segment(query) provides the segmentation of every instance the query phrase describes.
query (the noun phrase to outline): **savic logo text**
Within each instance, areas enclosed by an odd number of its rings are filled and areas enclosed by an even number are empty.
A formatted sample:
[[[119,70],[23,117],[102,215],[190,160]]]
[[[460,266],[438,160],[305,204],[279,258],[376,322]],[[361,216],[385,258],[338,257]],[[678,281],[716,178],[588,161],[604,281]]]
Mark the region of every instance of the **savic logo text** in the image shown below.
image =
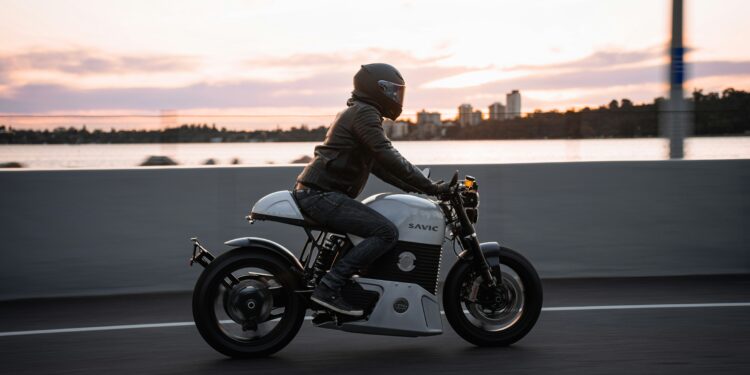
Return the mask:
[[[415,229],[433,231],[438,231],[438,226],[429,225],[423,224],[419,224],[409,223],[408,225],[409,229]]]

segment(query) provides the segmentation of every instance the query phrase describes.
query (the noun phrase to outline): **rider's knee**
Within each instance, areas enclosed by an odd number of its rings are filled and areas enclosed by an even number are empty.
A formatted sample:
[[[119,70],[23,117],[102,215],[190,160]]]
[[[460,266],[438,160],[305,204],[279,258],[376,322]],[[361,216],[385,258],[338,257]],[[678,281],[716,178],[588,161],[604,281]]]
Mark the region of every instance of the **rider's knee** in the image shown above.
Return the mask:
[[[399,236],[398,228],[391,222],[387,222],[379,228],[377,235],[380,238],[385,242],[387,247],[390,248],[395,246]]]

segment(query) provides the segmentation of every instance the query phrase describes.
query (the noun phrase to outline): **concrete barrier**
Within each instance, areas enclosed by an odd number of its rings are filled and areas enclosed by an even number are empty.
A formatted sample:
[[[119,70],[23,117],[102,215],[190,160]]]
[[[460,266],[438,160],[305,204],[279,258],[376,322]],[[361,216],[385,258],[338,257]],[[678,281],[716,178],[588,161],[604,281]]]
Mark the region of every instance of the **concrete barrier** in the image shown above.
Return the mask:
[[[250,226],[243,219],[254,202],[267,193],[290,188],[301,167],[212,167],[111,170],[0,171],[0,253],[3,265],[0,274],[0,299],[185,290],[191,289],[201,267],[187,268],[191,236],[198,236],[215,254],[227,250],[222,241],[241,236],[268,237],[298,252],[305,237],[300,228],[262,221]],[[729,160],[725,161],[671,161],[433,166],[433,177],[448,178],[455,168],[479,178],[481,201],[478,228],[481,241],[496,240],[527,255],[543,277],[636,276],[750,273],[750,160]],[[377,192],[394,190],[373,177],[363,196]],[[445,250],[443,273],[454,260],[451,248]]]

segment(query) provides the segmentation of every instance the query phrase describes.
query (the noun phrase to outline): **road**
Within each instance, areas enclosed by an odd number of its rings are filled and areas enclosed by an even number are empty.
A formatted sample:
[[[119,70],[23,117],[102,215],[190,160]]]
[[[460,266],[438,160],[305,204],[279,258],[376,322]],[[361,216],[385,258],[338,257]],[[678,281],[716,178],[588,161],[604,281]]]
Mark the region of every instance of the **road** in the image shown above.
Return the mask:
[[[230,360],[213,351],[191,325],[190,294],[183,293],[0,302],[0,374],[199,374],[378,373],[545,373],[568,374],[593,373],[743,373],[750,364],[750,275],[658,278],[545,280],[545,308],[535,329],[523,340],[509,348],[476,348],[465,342],[452,331],[446,321],[444,335],[425,338],[400,338],[352,334],[316,328],[306,322],[296,339],[286,348],[270,358],[257,360]],[[36,330],[145,324],[180,323],[172,326],[119,329],[106,328],[87,332],[30,333]],[[575,309],[562,309],[558,307],[579,307]]]

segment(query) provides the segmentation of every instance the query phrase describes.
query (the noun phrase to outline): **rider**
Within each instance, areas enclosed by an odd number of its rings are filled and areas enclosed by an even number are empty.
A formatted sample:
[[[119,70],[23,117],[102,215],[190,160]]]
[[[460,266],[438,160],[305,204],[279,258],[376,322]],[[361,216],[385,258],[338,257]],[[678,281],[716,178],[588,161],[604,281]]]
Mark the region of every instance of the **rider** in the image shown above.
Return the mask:
[[[364,239],[338,260],[317,286],[311,297],[311,301],[339,313],[354,316],[363,316],[363,311],[352,306],[341,297],[341,289],[353,275],[393,248],[398,240],[398,228],[379,213],[354,199],[363,189],[371,172],[380,179],[405,191],[434,195],[444,193],[448,184],[433,182],[399,153],[385,135],[382,125],[383,117],[395,120],[401,114],[404,97],[405,81],[399,72],[391,65],[379,63],[363,65],[354,77],[354,89],[347,103],[348,108],[338,114],[328,131],[324,143],[315,148],[315,157],[297,178],[294,194],[302,212],[330,231],[355,235]]]

